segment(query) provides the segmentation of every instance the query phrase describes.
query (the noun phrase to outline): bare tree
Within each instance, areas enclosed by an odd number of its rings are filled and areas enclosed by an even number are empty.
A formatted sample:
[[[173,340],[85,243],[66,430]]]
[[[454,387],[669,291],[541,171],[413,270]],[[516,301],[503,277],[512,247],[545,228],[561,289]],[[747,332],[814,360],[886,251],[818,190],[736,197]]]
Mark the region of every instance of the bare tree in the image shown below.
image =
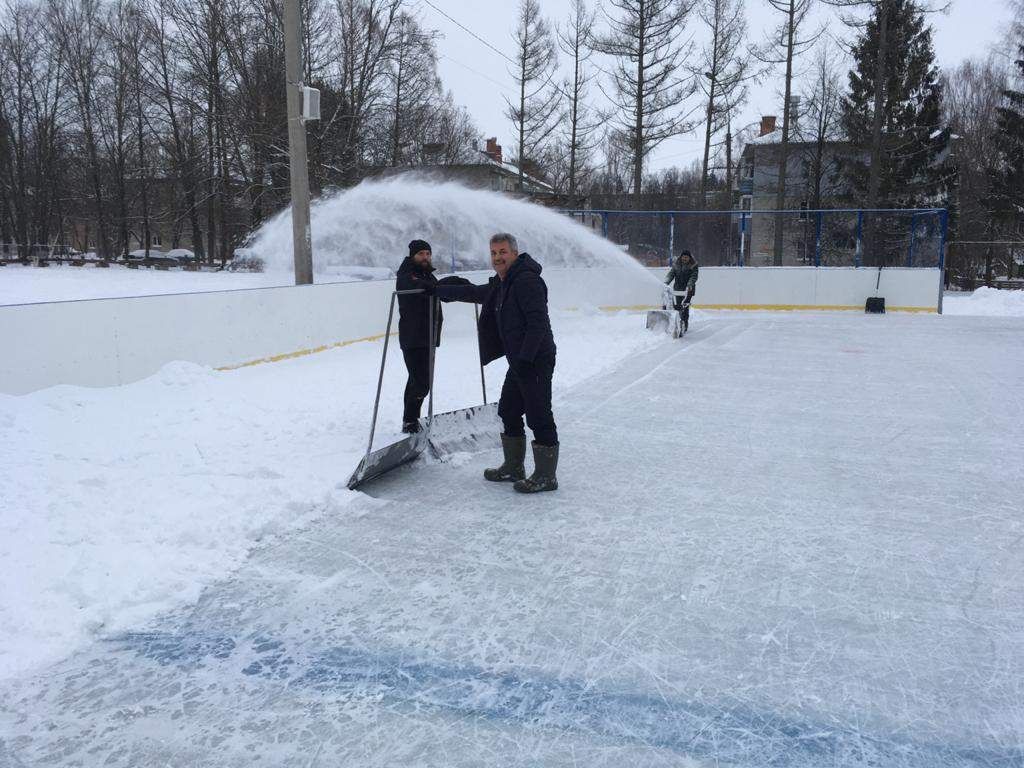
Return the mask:
[[[60,193],[64,185],[65,152],[62,143],[64,114],[60,95],[61,52],[55,49],[48,36],[45,10],[39,4],[9,5],[7,18],[0,21],[0,243],[14,241],[21,246],[20,256],[27,259],[29,243],[48,243],[54,229],[60,239],[63,233],[58,223],[63,214]]]
[[[692,47],[684,31],[693,6],[689,0],[610,0],[610,5],[618,12],[614,16],[605,12],[610,29],[596,41],[596,49],[614,58],[608,96],[618,111],[616,126],[628,138],[632,164],[632,187],[634,206],[640,208],[644,163],[649,153],[669,137],[687,132],[693,128],[684,102],[694,93],[695,85],[685,66]]]
[[[809,206],[813,209],[823,208],[823,199],[833,194],[837,188],[836,176],[838,172],[837,158],[829,156],[829,145],[841,138],[842,95],[835,51],[826,45],[820,48],[814,63],[813,78],[808,84],[803,94],[801,111],[794,133],[801,143]]]
[[[516,162],[518,166],[518,189],[523,192],[525,171],[524,166],[537,162],[557,123],[557,113],[560,94],[552,81],[557,64],[557,50],[551,28],[541,15],[539,0],[521,0],[514,34],[515,50],[511,74],[517,86],[518,94],[515,101],[506,97],[506,116],[513,124],[516,135]]]
[[[103,10],[99,0],[51,0],[51,28],[55,35],[65,63],[64,80],[73,97],[87,162],[97,234],[97,252],[105,259],[112,255],[109,218],[101,158],[101,139],[100,128],[103,60],[108,50],[102,15]]]
[[[593,138],[597,125],[587,105],[588,87],[594,76],[586,67],[593,52],[592,43],[593,31],[597,12],[589,8],[585,0],[574,0],[569,17],[563,27],[557,31],[559,46],[571,61],[572,75],[562,90],[567,98],[566,121],[564,143],[568,156],[568,165],[564,187],[572,197],[576,195],[580,184],[580,177],[589,175]],[[580,172],[586,167],[588,172]]]
[[[750,73],[749,60],[745,46],[747,26],[744,0],[706,0],[697,13],[708,29],[710,36],[701,53],[695,78],[706,99],[704,147],[698,205],[702,210],[705,206],[713,134],[721,128],[733,111],[745,98]]]
[[[197,106],[191,98],[187,98],[187,73],[184,62],[183,41],[171,19],[174,0],[155,0],[146,10],[146,25],[152,53],[151,67],[156,97],[157,121],[163,153],[169,160],[168,175],[175,183],[177,194],[170,207],[174,212],[170,223],[174,232],[179,230],[183,219],[187,219],[190,228],[192,247],[199,258],[204,257],[204,251],[198,206],[199,160],[195,129]],[[182,214],[177,213],[179,198],[184,209]]]
[[[399,16],[402,0],[335,0],[339,22],[339,63],[336,73],[340,98],[335,113],[327,119],[340,121],[342,144],[338,160],[342,183],[352,183],[357,179],[371,119],[386,97],[387,66],[391,60],[395,39],[393,28]]]
[[[792,95],[795,60],[812,45],[821,34],[817,32],[804,36],[803,29],[816,0],[766,0],[769,6],[784,17],[778,26],[769,33],[767,44],[760,54],[763,62],[785,66],[781,137],[779,145],[778,174],[776,197],[776,210],[786,209],[786,194],[789,154],[789,147],[792,119]],[[783,262],[784,232],[783,220],[780,214],[775,221],[773,264],[779,267]]]
[[[440,81],[437,75],[437,57],[433,33],[427,32],[407,12],[402,12],[395,27],[396,43],[394,47],[394,55],[388,74],[392,90],[391,101],[393,114],[390,139],[389,164],[396,167],[409,159],[417,144],[422,146],[422,129],[434,116],[436,109],[434,102],[441,92]]]
[[[973,279],[975,264],[984,261],[987,282],[991,280],[993,272],[993,239],[1016,239],[1015,227],[1003,229],[999,209],[1019,210],[1019,201],[1006,201],[1009,205],[999,205],[993,180],[998,177],[999,148],[996,129],[1005,91],[1009,80],[1007,70],[994,54],[986,59],[968,59],[954,69],[943,74],[944,116],[956,138],[954,157],[957,181],[951,201],[954,214],[952,218],[953,239],[961,242],[955,253],[951,253],[950,268],[961,273],[962,277]]]

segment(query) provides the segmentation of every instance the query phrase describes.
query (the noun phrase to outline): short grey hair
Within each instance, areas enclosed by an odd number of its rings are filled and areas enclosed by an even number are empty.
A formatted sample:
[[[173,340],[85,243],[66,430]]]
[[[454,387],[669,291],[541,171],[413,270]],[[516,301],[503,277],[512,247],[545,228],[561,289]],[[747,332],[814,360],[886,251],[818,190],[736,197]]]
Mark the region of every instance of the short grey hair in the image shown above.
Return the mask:
[[[519,253],[518,242],[513,234],[505,232],[494,233],[490,238],[489,243],[491,245],[500,242],[506,242],[509,246],[511,250],[517,254]]]

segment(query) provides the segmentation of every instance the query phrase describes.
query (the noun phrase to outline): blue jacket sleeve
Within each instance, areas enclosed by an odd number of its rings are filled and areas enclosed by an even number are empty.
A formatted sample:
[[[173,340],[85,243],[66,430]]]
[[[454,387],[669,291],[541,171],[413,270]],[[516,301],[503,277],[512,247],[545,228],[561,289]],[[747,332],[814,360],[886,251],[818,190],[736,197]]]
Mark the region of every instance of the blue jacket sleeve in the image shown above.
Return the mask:
[[[552,335],[548,310],[546,285],[539,275],[528,273],[519,278],[515,287],[516,299],[525,321],[525,329],[523,343],[519,353],[520,360],[533,363],[544,340]]]

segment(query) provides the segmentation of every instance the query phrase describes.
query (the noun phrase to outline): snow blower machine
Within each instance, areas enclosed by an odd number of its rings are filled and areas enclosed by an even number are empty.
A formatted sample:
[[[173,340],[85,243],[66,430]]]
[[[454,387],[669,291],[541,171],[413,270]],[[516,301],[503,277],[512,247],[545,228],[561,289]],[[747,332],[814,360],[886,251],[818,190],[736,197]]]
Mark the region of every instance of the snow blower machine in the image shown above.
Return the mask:
[[[685,297],[686,293],[682,291],[675,291],[665,285],[662,298],[662,310],[648,310],[646,318],[646,329],[666,333],[674,339],[680,338],[685,331],[682,319],[682,311],[689,307],[689,302],[680,305],[679,311],[674,308],[676,297]]]

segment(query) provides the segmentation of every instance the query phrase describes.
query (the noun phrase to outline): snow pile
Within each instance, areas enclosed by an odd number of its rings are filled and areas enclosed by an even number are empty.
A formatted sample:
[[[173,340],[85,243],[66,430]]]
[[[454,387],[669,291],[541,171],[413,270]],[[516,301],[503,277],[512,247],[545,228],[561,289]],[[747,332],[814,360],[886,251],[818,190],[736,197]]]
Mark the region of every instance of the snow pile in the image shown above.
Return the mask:
[[[1024,317],[1024,290],[1002,290],[983,286],[968,294],[947,293],[943,299],[943,313],[948,315],[1003,316]]]
[[[369,181],[314,202],[310,211],[315,273],[319,276],[339,266],[395,267],[408,252],[407,243],[418,237],[431,242],[436,266],[448,270],[489,269],[489,236],[498,231],[508,231],[517,237],[521,250],[529,252],[547,267],[611,266],[643,268],[615,245],[559,212],[497,193],[471,189],[453,182],[436,182],[424,177],[404,177],[381,181]],[[263,225],[247,245],[249,250],[265,261],[268,271],[292,269],[293,257],[290,207]]]
[[[204,586],[234,569],[264,537],[300,527],[325,514],[340,514],[354,497],[343,485],[364,450],[381,349],[380,343],[362,343],[295,360],[220,373],[189,363],[171,363],[149,379],[121,387],[97,389],[62,386],[20,397],[0,396],[0,567],[0,678],[15,676],[72,651],[96,632],[110,632],[136,625],[176,605],[195,600]],[[565,312],[552,315],[559,353],[555,395],[663,338],[643,332],[639,316]],[[445,337],[438,354],[435,407],[440,411],[479,403],[480,387],[471,308],[455,305],[446,311]],[[405,374],[400,355],[392,345],[382,401],[378,446],[398,431]],[[487,367],[488,394],[496,398],[504,372],[503,362]]]

